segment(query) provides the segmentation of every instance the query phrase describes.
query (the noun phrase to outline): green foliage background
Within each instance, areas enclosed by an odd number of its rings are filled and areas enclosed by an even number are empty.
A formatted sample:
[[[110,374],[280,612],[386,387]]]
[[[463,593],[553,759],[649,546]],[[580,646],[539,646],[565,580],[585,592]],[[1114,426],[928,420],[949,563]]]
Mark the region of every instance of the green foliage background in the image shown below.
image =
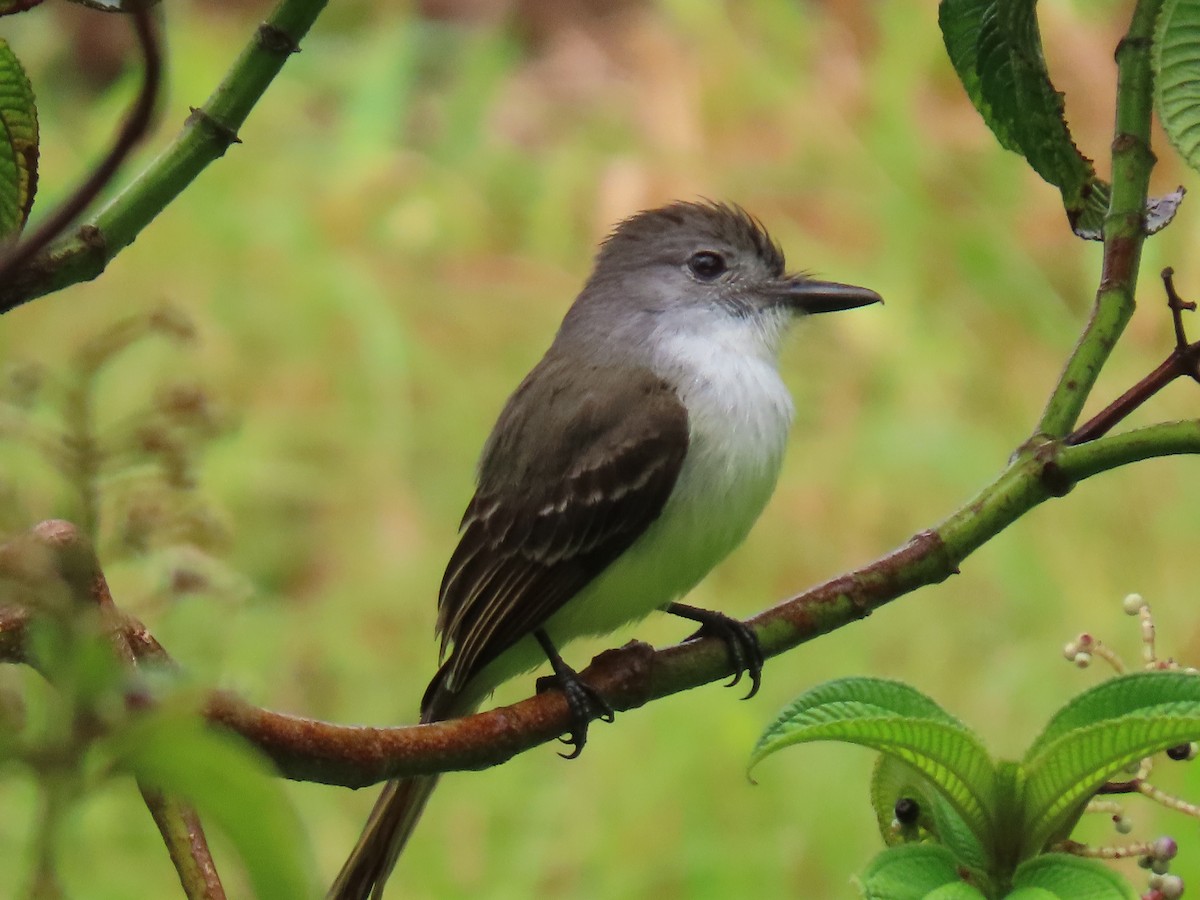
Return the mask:
[[[766,221],[797,268],[879,289],[887,307],[809,322],[788,348],[783,365],[799,414],[780,490],[745,546],[702,585],[692,602],[744,615],[888,550],[966,501],[1028,433],[1088,310],[1098,276],[1099,246],[1072,237],[1055,191],[997,145],[957,85],[926,0],[656,2],[604,26],[557,29],[539,40],[493,23],[469,27],[417,21],[406,4],[334,3],[243,129],[242,139],[93,284],[76,286],[4,317],[0,357],[48,363],[115,318],[170,302],[196,319],[202,340],[193,350],[146,345],[108,373],[101,401],[114,419],[171,377],[197,378],[241,421],[204,459],[202,488],[234,535],[225,559],[242,578],[178,602],[161,601],[169,557],[121,561],[108,569],[117,603],[142,618],[198,683],[232,686],[262,705],[345,722],[409,722],[435,661],[433,598],[470,487],[475,454],[509,390],[541,353],[588,268],[595,243],[621,215],[679,196],[735,199]],[[879,849],[867,789],[870,753],[822,745],[763,765],[753,788],[742,774],[755,737],[781,706],[813,682],[853,673],[908,680],[978,729],[998,755],[1017,755],[1050,712],[1097,675],[1072,672],[1057,651],[1079,629],[1101,633],[1136,659],[1135,630],[1118,603],[1132,589],[1154,602],[1165,650],[1197,663],[1193,543],[1200,489],[1193,459],[1148,462],[1097,480],[1037,511],[969,559],[961,575],[767,665],[764,691],[748,704],[714,685],[594,727],[587,754],[568,765],[544,747],[493,771],[446,778],[395,878],[405,897],[851,897],[848,877]],[[65,192],[105,143],[134,85],[132,73],[95,95],[43,8],[3,25],[38,91],[43,135],[40,208]],[[108,787],[78,812],[62,862],[78,897],[172,896],[176,878],[135,789]],[[1061,1],[1040,6],[1049,61],[1077,140],[1106,176],[1116,47],[1129,4]],[[158,146],[208,94],[267,7],[249,2],[219,7],[173,3],[167,19],[171,61]],[[1200,219],[1189,200],[1173,226],[1147,244],[1141,306],[1098,392],[1107,401],[1160,361],[1172,340],[1155,272],[1170,263],[1185,295],[1200,295]],[[357,834],[375,793],[290,784],[322,871],[332,876]],[[64,491],[26,448],[0,443],[7,528],[72,511]],[[0,781],[0,847],[5,860],[22,857],[33,812],[30,785],[13,776]],[[1177,818],[1146,826],[1146,838],[1170,829],[1183,845],[1176,872],[1200,877],[1195,825]],[[1178,383],[1139,421],[1195,415],[1195,385]],[[1193,183],[1160,138],[1154,192]],[[626,635],[666,643],[687,633],[663,616]],[[1166,783],[1200,799],[1200,777],[1161,766]],[[0,896],[13,894],[23,867],[1,865]],[[22,690],[30,676],[3,670],[0,685]],[[579,645],[566,655],[581,665],[602,645]],[[508,687],[501,700],[529,693],[525,683]]]

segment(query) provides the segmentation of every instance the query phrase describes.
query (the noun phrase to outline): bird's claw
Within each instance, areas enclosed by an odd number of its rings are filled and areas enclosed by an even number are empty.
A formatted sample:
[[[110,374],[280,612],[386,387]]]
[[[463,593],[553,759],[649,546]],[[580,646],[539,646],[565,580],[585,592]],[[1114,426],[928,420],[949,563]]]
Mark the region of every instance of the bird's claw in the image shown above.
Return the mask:
[[[565,759],[573,759],[579,756],[587,740],[587,733],[590,722],[597,719],[609,723],[614,722],[615,714],[611,707],[595,689],[572,672],[570,677],[557,676],[559,686],[563,691],[570,709],[572,722],[571,731],[558,739],[563,743],[573,748],[571,752],[558,754]]]
[[[571,727],[568,733],[558,739],[573,748],[570,753],[559,753],[565,760],[579,757],[587,741],[587,733],[590,722],[597,719],[610,724],[615,720],[615,713],[611,706],[595,688],[588,684],[555,652],[544,634],[537,634],[538,638],[548,655],[554,672],[554,676],[538,679],[536,685],[538,693],[555,687],[562,691],[569,707],[571,718]]]
[[[749,699],[757,694],[761,685],[761,674],[765,661],[756,633],[743,622],[719,612],[701,609],[675,603],[667,607],[667,611],[700,623],[700,627],[688,640],[704,637],[713,637],[721,640],[727,648],[734,671],[733,677],[725,686],[730,687],[737,685],[746,674],[751,682],[750,690],[743,699]]]

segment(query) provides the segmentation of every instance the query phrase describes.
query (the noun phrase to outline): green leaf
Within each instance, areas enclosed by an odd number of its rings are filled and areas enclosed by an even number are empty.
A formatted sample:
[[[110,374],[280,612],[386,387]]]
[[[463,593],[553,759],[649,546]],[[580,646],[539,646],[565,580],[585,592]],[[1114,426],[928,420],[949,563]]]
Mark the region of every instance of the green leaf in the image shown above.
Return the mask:
[[[980,33],[985,16],[995,15],[996,0],[941,0],[938,13],[939,25],[949,58],[970,99],[1004,148],[1014,152],[1020,152],[1020,145],[1008,129],[1006,121],[994,115],[983,93],[979,71],[979,53]]]
[[[19,61],[6,42],[0,39],[0,152],[0,239],[19,233],[27,219],[33,203],[37,183],[38,137],[37,111],[31,86]]]
[[[215,730],[194,715],[164,712],[141,717],[108,739],[108,749],[119,768],[135,776],[145,785],[184,799],[195,807],[203,819],[211,820],[229,837],[241,856],[257,898],[298,898],[319,896],[305,833],[278,780],[250,745],[228,733]]]
[[[1049,745],[1063,736],[1082,727],[1128,714],[1144,711],[1164,704],[1175,703],[1195,703],[1200,711],[1200,677],[1177,671],[1132,672],[1110,678],[1075,696],[1055,714],[1027,751],[1023,760],[1028,764]]]
[[[981,842],[981,836],[975,834],[936,785],[915,768],[895,756],[880,754],[872,777],[871,796],[881,834],[886,844],[898,845],[915,840],[933,839],[947,847],[960,865],[979,872],[989,869],[989,857]],[[915,828],[907,832],[893,829],[896,802],[903,797],[917,802],[919,811]]]
[[[1063,98],[1053,87],[1044,59],[1036,14],[1036,0],[942,0],[939,9],[939,24],[950,59],[970,99],[1004,148],[1020,153],[1043,179],[1060,189],[1071,226],[1082,238],[1099,239],[1108,203],[1109,187],[1097,178],[1092,163],[1075,145],[1065,120]]]
[[[986,847],[994,834],[995,771],[984,746],[969,729],[915,689],[897,682],[870,678],[847,678],[818,685],[796,699],[761,736],[750,758],[751,769],[766,757],[789,745],[820,740],[836,740],[861,744],[902,759],[936,784],[970,829]]]
[[[1038,852],[1049,840],[1067,836],[1089,798],[1101,785],[1134,761],[1177,744],[1200,739],[1200,678],[1179,672],[1146,672],[1116,677],[1085,692],[1062,709],[1035,743],[1024,763],[1023,816],[1027,824],[1024,852]]]
[[[873,859],[859,880],[859,890],[865,900],[926,900],[933,897],[942,900],[984,900],[984,894],[974,887],[963,882],[959,875],[957,861],[947,848],[936,844],[910,844],[885,850]]]
[[[1019,866],[1014,877],[1014,892],[1008,895],[1008,900],[1040,900],[1045,897],[1060,900],[1136,900],[1137,894],[1124,878],[1098,861],[1059,853],[1039,855]]]
[[[1170,141],[1180,155],[1193,170],[1200,171],[1200,80],[1196,77],[1200,64],[1200,0],[1165,0],[1156,24],[1153,48],[1153,66],[1155,73],[1155,105],[1160,119]]]

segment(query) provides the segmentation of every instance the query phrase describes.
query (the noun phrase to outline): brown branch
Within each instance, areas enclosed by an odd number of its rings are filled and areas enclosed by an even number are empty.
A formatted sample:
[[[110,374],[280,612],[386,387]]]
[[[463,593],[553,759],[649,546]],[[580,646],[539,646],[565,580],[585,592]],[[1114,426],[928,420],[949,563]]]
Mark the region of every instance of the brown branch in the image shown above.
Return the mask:
[[[353,787],[365,786],[399,775],[491,767],[560,735],[570,728],[570,712],[562,695],[555,690],[511,705],[450,722],[387,728],[336,725],[258,708],[227,692],[214,692],[203,711],[209,719],[241,734],[267,754],[287,778]],[[830,581],[762,613],[747,622],[758,632],[765,654],[771,656],[868,613],[876,607],[923,584],[944,579],[956,570],[938,536],[927,531],[896,551],[855,572]],[[640,641],[600,654],[582,674],[618,711],[635,708],[659,698],[728,676],[731,670],[721,641],[703,637],[657,651]],[[141,623],[117,611],[87,540],[70,523],[55,521],[36,526],[32,536],[52,553],[62,577],[100,608],[121,656],[145,664],[169,664],[169,656]],[[26,662],[22,639],[29,616],[14,614],[0,618],[0,661]],[[0,575],[11,567],[12,544],[0,548]]]
[[[1067,445],[1078,445],[1101,437],[1174,380],[1186,376],[1200,382],[1200,342],[1189,343],[1182,317],[1182,312],[1196,310],[1196,303],[1182,300],[1176,291],[1173,280],[1174,270],[1168,266],[1161,274],[1173,323],[1176,345],[1164,361],[1154,370],[1130,388],[1103,410],[1064,439]]]
[[[9,282],[16,273],[60,235],[83,213],[115,175],[132,150],[149,131],[161,81],[162,59],[150,9],[151,2],[132,2],[128,4],[133,25],[144,62],[141,88],[109,151],[82,184],[69,196],[31,233],[0,257],[0,285]],[[18,306],[19,302],[0,305],[0,315]]]
[[[1200,453],[1200,423],[1174,423],[1070,448],[1052,441],[1024,446],[1000,477],[934,529],[916,534],[908,543],[875,561],[779,604],[748,620],[768,658],[864,617],[887,602],[956,573],[960,562],[980,546],[1043,501],[1068,493],[1077,481],[1138,460],[1179,453]],[[561,693],[553,691],[498,709],[447,722],[389,728],[342,726],[260,709],[229,693],[212,693],[202,709],[209,720],[238,732],[267,754],[285,777],[358,788],[393,777],[493,766],[570,730],[570,713]],[[732,670],[724,645],[715,638],[699,638],[657,651],[640,642],[600,654],[581,675],[617,710],[628,710],[669,695],[728,677]],[[68,523],[42,523],[33,534],[56,531],[67,539],[49,548],[55,558],[74,559],[77,582],[91,584],[96,604],[109,605],[97,564],[85,540]],[[169,664],[168,655],[142,624],[112,608],[107,622],[123,636],[121,642],[140,664]],[[0,617],[0,661],[27,661],[22,639],[28,619],[15,614]],[[0,578],[20,566],[22,539],[0,546]]]

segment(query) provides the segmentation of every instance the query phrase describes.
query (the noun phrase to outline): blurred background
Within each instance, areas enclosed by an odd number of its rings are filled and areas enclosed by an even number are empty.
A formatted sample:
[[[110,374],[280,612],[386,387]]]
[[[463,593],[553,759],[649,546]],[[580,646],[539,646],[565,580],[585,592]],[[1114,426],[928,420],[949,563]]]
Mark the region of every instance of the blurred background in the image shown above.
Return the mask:
[[[508,393],[542,353],[588,270],[595,245],[622,216],[678,197],[736,200],[768,224],[794,268],[879,289],[888,305],[808,323],[788,346],[782,366],[799,412],[778,493],[745,545],[694,593],[690,602],[744,616],[888,551],[970,500],[1028,434],[1087,315],[1099,274],[1100,248],[1072,237],[1055,191],[997,145],[955,81],[927,0],[727,0],[428,0],[422,3],[333,3],[250,117],[235,145],[92,283],[75,286],[3,317],[2,360],[54,369],[81,342],[126,316],[170,305],[193,322],[197,340],[140,344],[106,371],[96,394],[101,422],[116,421],[172,384],[197,385],[226,427],[193,461],[207,528],[131,547],[118,509],[104,512],[101,547],[117,603],[146,622],[196,684],[226,686],[267,707],[348,723],[410,722],[436,662],[435,597],[482,442]],[[1099,478],[1028,516],[967,560],[961,574],[767,664],[763,691],[749,702],[715,684],[596,725],[583,758],[566,764],[544,746],[491,771],[446,777],[393,880],[408,898],[854,897],[849,878],[880,848],[866,794],[872,754],[854,747],[809,745],[771,759],[748,784],[744,767],[755,738],[784,703],[815,682],[856,673],[908,680],[978,730],[997,754],[1018,757],[1052,711],[1103,673],[1074,671],[1059,655],[1063,642],[1088,629],[1137,662],[1137,626],[1119,610],[1123,595],[1138,590],[1156,607],[1162,653],[1199,663],[1193,570],[1200,488],[1195,459],[1154,461]],[[40,211],[64,195],[101,152],[136,87],[126,21],[65,4],[50,4],[0,24],[35,84],[43,129]],[[108,783],[72,817],[62,866],[72,897],[174,897],[179,885],[133,785]],[[1106,171],[1117,44],[1132,4],[1060,1],[1039,6],[1048,59],[1079,146]],[[270,7],[260,0],[172,4],[165,10],[170,64],[160,128],[123,177],[143,166],[207,97]],[[1200,295],[1200,218],[1186,201],[1177,222],[1146,245],[1139,310],[1089,406],[1094,411],[1162,361],[1173,340],[1156,272],[1173,264],[1184,296]],[[289,784],[324,879],[332,877],[358,834],[376,792]],[[78,513],[75,496],[24,442],[0,444],[5,528]],[[0,859],[25,859],[36,794],[16,771],[0,783]],[[1196,823],[1130,803],[1140,836],[1171,832],[1183,845],[1176,872],[1200,876]],[[1196,415],[1196,385],[1178,383],[1135,417],[1142,422]],[[1155,190],[1195,184],[1159,137]],[[664,644],[686,636],[682,623],[657,616],[625,635]],[[1161,764],[1162,785],[1200,800],[1200,776]],[[24,865],[0,865],[0,895],[11,895],[25,876]],[[233,897],[247,890],[227,855],[222,866]],[[581,667],[603,644],[579,644],[565,655]],[[531,692],[525,680],[497,695],[508,702]],[[1113,841],[1113,830],[1095,822],[1084,837]],[[24,674],[4,671],[2,685],[19,690]]]

